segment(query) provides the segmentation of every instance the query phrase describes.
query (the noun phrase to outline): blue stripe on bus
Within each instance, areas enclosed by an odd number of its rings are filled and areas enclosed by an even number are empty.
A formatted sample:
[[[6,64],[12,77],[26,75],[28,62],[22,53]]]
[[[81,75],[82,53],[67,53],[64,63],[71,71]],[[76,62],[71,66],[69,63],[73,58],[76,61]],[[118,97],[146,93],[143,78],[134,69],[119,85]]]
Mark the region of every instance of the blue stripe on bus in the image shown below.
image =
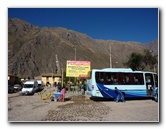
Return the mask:
[[[101,83],[97,83],[97,86],[101,93],[104,98],[116,98],[117,95],[116,94],[114,90],[112,89],[110,89],[106,87],[102,84]],[[125,93],[125,94],[126,99],[128,97],[146,97],[147,95],[146,94],[146,90],[124,90],[126,91],[120,90]]]
[[[117,95],[116,95],[115,91],[110,89],[106,87],[102,84],[101,83],[97,83],[98,88],[105,99],[106,98],[116,98]]]

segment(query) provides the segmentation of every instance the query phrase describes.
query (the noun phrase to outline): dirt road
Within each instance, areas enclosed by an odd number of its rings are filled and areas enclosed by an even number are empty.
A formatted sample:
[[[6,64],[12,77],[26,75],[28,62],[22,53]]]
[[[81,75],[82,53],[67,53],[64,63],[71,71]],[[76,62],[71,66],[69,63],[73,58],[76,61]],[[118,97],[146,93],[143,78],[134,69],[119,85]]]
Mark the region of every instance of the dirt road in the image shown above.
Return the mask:
[[[66,101],[64,102],[58,102],[50,101],[50,99],[46,100],[41,100],[40,95],[41,94],[36,93],[35,95],[31,96],[22,96],[18,93],[13,93],[15,94],[8,94],[8,121],[11,122],[41,122],[45,121],[50,122],[78,122],[76,121],[83,122],[99,122],[97,121],[104,122],[159,122],[159,108],[158,103],[155,102],[150,99],[146,100],[133,100],[127,101],[124,103],[117,103],[113,101],[96,101],[90,100],[88,96],[84,97],[86,98],[81,98],[79,94],[75,93],[76,94],[70,93],[66,93],[66,97],[65,95]]]

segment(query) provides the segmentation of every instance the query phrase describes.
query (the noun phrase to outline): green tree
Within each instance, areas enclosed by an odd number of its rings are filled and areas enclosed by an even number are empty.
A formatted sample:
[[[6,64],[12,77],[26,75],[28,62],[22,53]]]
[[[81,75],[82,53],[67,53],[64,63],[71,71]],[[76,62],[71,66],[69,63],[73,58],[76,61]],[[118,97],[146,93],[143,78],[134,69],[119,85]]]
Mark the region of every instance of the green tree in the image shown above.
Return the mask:
[[[129,60],[125,63],[123,64],[128,67],[129,67],[134,70],[139,70],[141,66],[142,61],[143,57],[140,53],[133,52],[129,57]],[[142,71],[143,69],[144,68],[141,69]]]
[[[157,55],[153,55],[152,52],[148,51],[150,50],[145,49],[143,54],[138,53],[134,52],[130,54],[132,55],[130,55],[128,61],[125,63],[123,64],[128,67],[129,67],[134,70],[143,70],[148,67],[150,67],[151,70],[157,62],[158,61],[157,59]]]
[[[151,70],[153,67],[154,69],[154,65],[158,63],[157,55],[155,55],[151,52],[149,50],[145,49],[144,52],[144,57],[142,63],[143,64],[146,66],[149,66]]]

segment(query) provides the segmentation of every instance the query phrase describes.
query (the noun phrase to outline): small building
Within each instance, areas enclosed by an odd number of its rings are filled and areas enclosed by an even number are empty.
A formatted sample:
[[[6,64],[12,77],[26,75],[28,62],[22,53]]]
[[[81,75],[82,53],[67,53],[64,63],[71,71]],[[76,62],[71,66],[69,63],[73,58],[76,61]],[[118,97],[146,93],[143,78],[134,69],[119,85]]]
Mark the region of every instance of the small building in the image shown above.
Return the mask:
[[[42,80],[42,76],[37,76],[33,78],[36,80]]]
[[[41,75],[41,78],[45,86],[47,82],[48,83],[51,84],[52,87],[56,81],[57,84],[58,82],[62,82],[61,78],[62,80],[62,75],[61,74],[49,73],[45,73]]]
[[[8,75],[8,84],[12,85],[16,84],[20,84],[21,80],[17,75],[9,74]]]

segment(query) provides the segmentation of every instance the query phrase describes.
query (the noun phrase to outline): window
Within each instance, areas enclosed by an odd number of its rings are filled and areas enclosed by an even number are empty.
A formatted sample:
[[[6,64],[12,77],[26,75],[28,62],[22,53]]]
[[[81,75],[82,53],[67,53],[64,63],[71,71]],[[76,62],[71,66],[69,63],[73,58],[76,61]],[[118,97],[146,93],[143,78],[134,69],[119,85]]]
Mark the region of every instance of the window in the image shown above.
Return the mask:
[[[153,86],[154,85],[153,76],[152,74],[148,73],[146,73],[145,76],[146,84],[148,85],[152,85]]]
[[[24,84],[24,86],[22,87],[27,88],[33,88],[33,84]]]
[[[132,73],[119,73],[120,80],[120,84],[121,84],[124,85],[122,84],[126,85],[130,85],[134,84],[134,74]]]
[[[118,84],[118,73],[103,72],[96,72],[95,76],[96,80],[97,83],[101,83],[105,85],[116,84]]]
[[[133,84],[143,85],[144,84],[143,73],[135,73],[133,74],[134,76],[134,83]]]
[[[118,72],[120,73],[116,72],[113,73],[109,72],[96,72],[95,76],[96,80],[97,83],[101,83],[105,85],[142,85],[144,84],[143,75],[142,73],[126,73]]]

